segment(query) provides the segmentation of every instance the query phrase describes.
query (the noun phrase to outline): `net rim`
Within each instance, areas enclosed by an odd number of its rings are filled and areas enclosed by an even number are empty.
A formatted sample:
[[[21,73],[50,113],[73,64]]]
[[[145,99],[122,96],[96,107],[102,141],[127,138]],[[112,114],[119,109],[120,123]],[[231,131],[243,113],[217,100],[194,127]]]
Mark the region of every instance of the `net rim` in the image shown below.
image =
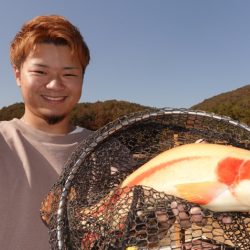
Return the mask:
[[[94,132],[90,139],[86,141],[86,146],[83,151],[74,164],[71,169],[66,179],[59,201],[57,212],[57,225],[56,230],[58,250],[66,249],[64,236],[63,233],[63,222],[68,193],[75,175],[78,169],[87,156],[94,150],[97,145],[119,130],[125,127],[141,121],[144,121],[154,117],[159,117],[169,115],[176,115],[180,116],[185,115],[192,115],[209,118],[213,119],[219,122],[224,122],[229,124],[235,127],[241,128],[250,134],[250,126],[233,119],[227,116],[224,116],[199,110],[195,110],[183,108],[160,108],[162,109],[149,110],[138,112],[123,116],[109,123],[103,127]],[[95,141],[91,143],[91,141]]]

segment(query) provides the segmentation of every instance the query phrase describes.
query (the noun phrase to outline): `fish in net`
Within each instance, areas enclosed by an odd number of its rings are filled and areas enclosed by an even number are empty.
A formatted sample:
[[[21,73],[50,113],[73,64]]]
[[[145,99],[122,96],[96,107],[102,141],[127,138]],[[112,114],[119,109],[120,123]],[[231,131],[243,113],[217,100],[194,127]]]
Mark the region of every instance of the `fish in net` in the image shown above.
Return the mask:
[[[232,146],[246,150],[250,150],[250,127],[228,118],[204,112],[181,109],[161,109],[159,110],[139,112],[122,117],[98,130],[80,144],[70,157],[60,178],[43,201],[41,209],[41,217],[49,229],[51,249],[126,249],[130,250],[151,249],[249,249],[250,215],[248,211],[214,211],[199,204],[155,189],[144,185],[125,186],[121,187],[122,183],[145,164],[163,152],[188,144],[204,141],[209,144]],[[197,223],[190,214],[190,210],[199,207],[203,215],[203,223]],[[227,216],[231,218],[231,223],[222,223],[221,216]],[[187,215],[185,224],[180,220],[182,212]],[[191,170],[188,176],[192,176]]]

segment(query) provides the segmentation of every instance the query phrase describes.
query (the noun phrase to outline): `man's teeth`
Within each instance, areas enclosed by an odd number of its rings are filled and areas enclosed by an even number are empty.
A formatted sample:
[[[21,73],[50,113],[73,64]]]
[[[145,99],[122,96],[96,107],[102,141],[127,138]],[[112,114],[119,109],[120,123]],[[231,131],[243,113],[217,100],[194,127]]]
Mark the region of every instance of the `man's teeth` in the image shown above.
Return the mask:
[[[60,97],[54,97],[48,96],[44,96],[45,99],[53,101],[61,101],[65,99],[65,97],[64,96]]]

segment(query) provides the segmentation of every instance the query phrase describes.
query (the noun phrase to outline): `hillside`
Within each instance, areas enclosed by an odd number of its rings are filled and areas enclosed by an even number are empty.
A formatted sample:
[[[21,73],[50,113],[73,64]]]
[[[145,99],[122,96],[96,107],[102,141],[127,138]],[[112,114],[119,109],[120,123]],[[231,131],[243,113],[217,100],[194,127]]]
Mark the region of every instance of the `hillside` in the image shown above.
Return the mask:
[[[215,113],[221,115],[229,116],[230,117],[234,119],[250,125],[250,84],[232,91],[220,94],[208,99],[206,99],[202,102],[190,108],[194,109],[201,110],[202,110]]]
[[[74,124],[94,130],[95,130],[116,119],[127,114],[148,109],[153,109],[150,107],[148,107],[137,104],[124,101],[110,100],[103,102],[99,101],[95,103],[79,103],[72,113],[72,120]]]
[[[99,101],[94,103],[79,103],[72,112],[71,117],[73,124],[95,130],[99,128],[121,116],[131,113],[148,109],[153,109],[152,107],[148,107],[137,104],[124,101],[109,100],[103,102]],[[14,104],[0,109],[0,120],[10,120],[15,117],[18,118],[22,117],[24,110],[24,103],[16,103]]]
[[[124,101],[110,100],[102,102],[100,101],[93,103],[79,103],[73,111],[72,114],[72,122],[76,125],[82,126],[90,129],[95,130],[116,119],[117,118],[130,113],[149,109],[153,109],[153,107],[148,107],[137,104]],[[198,104],[191,107],[191,109],[201,110],[214,113],[216,114],[228,116],[234,119],[250,125],[250,85],[243,86],[244,87],[209,98]],[[9,120],[15,117],[19,118],[23,115],[24,109],[23,103],[16,103],[14,104],[0,109],[0,120]]]

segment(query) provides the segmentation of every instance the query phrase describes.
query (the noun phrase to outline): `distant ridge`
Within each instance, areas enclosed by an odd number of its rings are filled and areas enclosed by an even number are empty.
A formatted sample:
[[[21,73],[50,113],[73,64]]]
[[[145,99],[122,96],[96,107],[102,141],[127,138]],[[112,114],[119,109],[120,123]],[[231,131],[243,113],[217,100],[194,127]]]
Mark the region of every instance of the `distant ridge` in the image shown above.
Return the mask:
[[[149,107],[138,104],[125,101],[111,100],[105,101],[98,101],[94,103],[80,103],[76,106],[72,112],[71,117],[73,124],[94,130],[95,130],[116,119],[120,117],[134,112],[152,109],[154,108]],[[0,111],[0,120],[10,120],[14,118],[21,118],[24,112],[24,103],[16,103],[7,107],[3,107]]]
[[[105,101],[98,101],[94,103],[79,103],[73,111],[72,114],[72,122],[76,125],[82,126],[90,129],[95,130],[116,119],[127,114],[134,112],[152,109],[155,109],[152,107],[144,106],[139,104],[126,101],[110,100]],[[235,120],[242,122],[250,126],[250,84],[229,92],[223,93],[207,99],[200,103],[191,107],[191,109],[197,110],[201,110],[221,115],[228,116]],[[0,109],[0,120],[9,120],[15,117],[19,118],[23,115],[24,109],[23,103],[16,103]]]
[[[191,107],[191,109],[201,110],[231,117],[233,119],[240,121],[249,125],[250,125],[250,84],[245,86],[244,86],[235,90],[220,94],[205,100],[202,102]]]

